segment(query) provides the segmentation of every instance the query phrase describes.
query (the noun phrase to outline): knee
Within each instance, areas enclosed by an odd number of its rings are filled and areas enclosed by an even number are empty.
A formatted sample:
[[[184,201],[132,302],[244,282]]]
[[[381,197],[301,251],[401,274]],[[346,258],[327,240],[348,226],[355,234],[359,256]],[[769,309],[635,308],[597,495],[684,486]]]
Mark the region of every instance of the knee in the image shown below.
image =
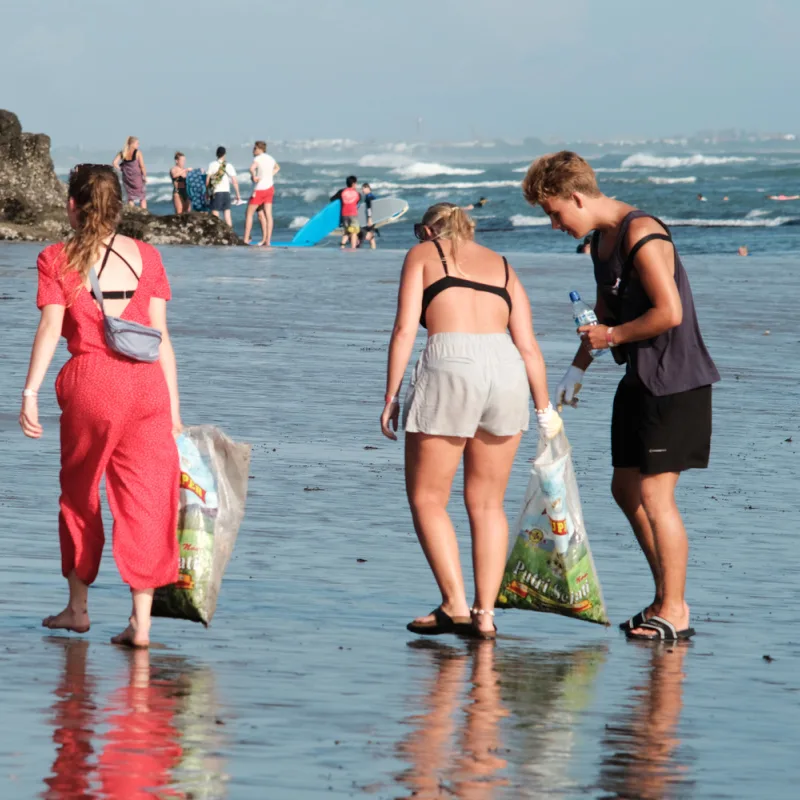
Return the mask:
[[[622,511],[628,516],[634,514],[642,504],[642,498],[641,491],[639,486],[633,486],[629,483],[616,478],[612,480],[611,491],[613,498]]]
[[[467,511],[470,518],[478,518],[483,516],[500,514],[504,514],[504,507],[502,498],[493,497],[465,492],[464,500]]]
[[[670,510],[675,507],[674,490],[670,487],[663,485],[656,479],[643,479],[641,489],[641,502],[647,515],[650,519],[662,512]]]
[[[445,510],[448,502],[448,498],[435,491],[428,489],[418,489],[409,494],[409,504],[413,515],[417,516],[434,511]]]

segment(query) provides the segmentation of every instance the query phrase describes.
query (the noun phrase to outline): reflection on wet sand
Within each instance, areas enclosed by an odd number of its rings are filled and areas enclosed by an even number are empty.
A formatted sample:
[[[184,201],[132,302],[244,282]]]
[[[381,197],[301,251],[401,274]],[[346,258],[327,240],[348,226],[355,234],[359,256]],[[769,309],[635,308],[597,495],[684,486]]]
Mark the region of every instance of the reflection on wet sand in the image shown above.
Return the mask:
[[[682,683],[684,679],[683,663],[688,647],[683,644],[671,647],[656,645],[653,650],[645,682],[631,689],[632,700],[620,721],[607,724],[603,745],[605,751],[599,786],[608,793],[607,797],[651,800],[685,796],[692,791],[693,783],[689,776],[689,765],[676,732],[682,708]]]
[[[605,647],[583,648],[567,652],[552,653],[499,649],[491,642],[473,642],[461,647],[425,640],[411,642],[409,646],[430,656],[433,669],[430,679],[425,682],[421,698],[422,712],[406,719],[412,729],[398,746],[399,755],[410,766],[396,779],[421,800],[458,797],[467,800],[488,800],[501,796],[538,796],[539,790],[564,787],[574,724],[573,715],[588,704],[596,674],[605,656]],[[526,779],[524,785],[511,787],[506,757],[515,752],[514,762],[522,757]]]
[[[106,699],[99,696],[97,675],[90,665],[88,641],[55,638],[51,641],[64,649],[64,665],[52,708],[53,739],[57,752],[41,796],[47,800],[82,800],[92,798],[123,800],[154,797],[224,798],[226,791],[221,759],[216,755],[222,738],[217,726],[212,674],[208,670],[195,668],[179,657],[152,654],[147,649],[120,652],[128,663],[122,679]]]

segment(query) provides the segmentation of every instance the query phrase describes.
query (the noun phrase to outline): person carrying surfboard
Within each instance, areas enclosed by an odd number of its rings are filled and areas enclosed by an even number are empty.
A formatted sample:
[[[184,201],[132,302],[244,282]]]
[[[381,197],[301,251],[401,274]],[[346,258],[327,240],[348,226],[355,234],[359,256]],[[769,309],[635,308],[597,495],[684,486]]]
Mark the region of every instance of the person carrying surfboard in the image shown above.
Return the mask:
[[[363,199],[365,204],[366,214],[366,226],[358,233],[358,243],[359,247],[364,243],[368,243],[371,249],[376,249],[376,235],[379,235],[373,220],[372,204],[376,198],[371,189],[370,184],[366,182],[362,184]]]
[[[330,198],[331,203],[338,199],[341,203],[341,225],[343,232],[340,248],[344,249],[349,239],[351,249],[356,249],[358,245],[358,236],[360,229],[358,218],[358,206],[362,196],[356,188],[357,182],[357,177],[352,175],[346,179],[346,187],[340,190]]]

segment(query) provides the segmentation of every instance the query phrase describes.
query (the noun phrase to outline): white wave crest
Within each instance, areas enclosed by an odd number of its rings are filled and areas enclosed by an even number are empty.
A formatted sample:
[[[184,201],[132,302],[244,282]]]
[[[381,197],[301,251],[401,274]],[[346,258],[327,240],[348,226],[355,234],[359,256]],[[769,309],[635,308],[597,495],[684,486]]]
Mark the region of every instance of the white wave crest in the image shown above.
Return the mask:
[[[172,181],[168,174],[165,176],[153,175],[152,174],[147,176],[146,185],[149,186],[162,185],[167,184],[171,184]]]
[[[788,217],[777,217],[768,219],[762,218],[738,219],[702,219],[698,218],[682,219],[671,219],[664,220],[665,224],[674,227],[740,227],[744,228],[763,227],[778,227],[782,225],[800,220],[800,218]]]
[[[453,167],[443,164],[434,162],[414,161],[407,156],[397,153],[368,154],[360,159],[357,166],[367,168],[386,168],[391,169],[392,173],[399,176],[403,179],[426,178],[433,177],[437,175],[476,175],[483,174],[486,170],[461,167]]]
[[[295,216],[289,224],[289,229],[300,229],[308,222],[310,218],[305,216]]]
[[[690,184],[695,183],[697,179],[696,176],[676,177],[674,178],[650,176],[646,179],[651,183],[659,185],[684,184]]]
[[[312,203],[320,197],[325,195],[328,193],[324,190],[319,188],[309,188],[304,190],[302,196],[304,201],[308,203]]]
[[[678,156],[667,156],[663,157],[645,153],[637,153],[626,158],[621,164],[621,168],[663,168],[667,169],[698,166],[714,166],[735,163],[742,163],[756,161],[755,157],[721,156],[707,156],[699,154],[684,157]]]
[[[443,190],[447,189],[470,190],[484,188],[519,188],[520,182],[513,180],[462,182],[428,183],[401,183],[377,180],[370,182],[372,189],[382,191],[409,190]]]
[[[746,219],[755,219],[761,217],[767,216],[771,212],[767,210],[759,209],[753,209],[746,214]]]
[[[523,227],[546,226],[550,225],[550,219],[546,217],[532,216],[528,216],[520,214],[516,214],[508,218],[513,227]]]
[[[454,167],[433,162],[415,162],[406,166],[394,168],[391,172],[405,179],[424,178],[428,178],[440,175],[460,176],[477,175],[483,174],[486,171],[482,169],[477,169]]]

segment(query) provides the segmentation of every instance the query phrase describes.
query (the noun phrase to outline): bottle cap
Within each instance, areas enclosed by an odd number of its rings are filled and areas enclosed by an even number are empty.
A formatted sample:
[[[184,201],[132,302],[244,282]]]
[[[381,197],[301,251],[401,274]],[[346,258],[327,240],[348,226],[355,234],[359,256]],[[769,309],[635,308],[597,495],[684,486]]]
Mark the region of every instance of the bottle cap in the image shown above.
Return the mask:
[[[576,301],[580,301],[580,297],[579,293],[575,291],[571,291],[569,294],[570,301],[574,302]]]

